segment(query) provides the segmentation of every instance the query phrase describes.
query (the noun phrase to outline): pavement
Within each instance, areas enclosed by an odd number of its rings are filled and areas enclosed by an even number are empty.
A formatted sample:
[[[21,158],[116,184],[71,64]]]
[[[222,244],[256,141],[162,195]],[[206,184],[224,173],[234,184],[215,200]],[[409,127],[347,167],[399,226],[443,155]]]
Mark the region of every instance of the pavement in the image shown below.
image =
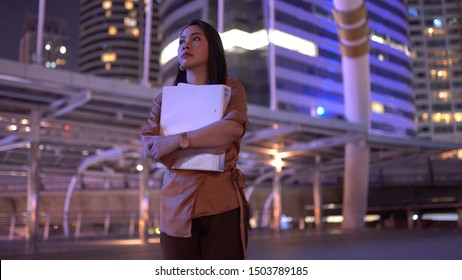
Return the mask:
[[[252,230],[249,236],[248,259],[255,260],[462,260],[462,229],[415,229],[411,230],[403,229],[363,229],[355,231],[329,230],[319,232],[315,230],[287,230],[276,233],[265,230]],[[28,244],[23,241],[0,241],[0,259],[5,260],[13,259],[76,260],[162,260],[159,238],[150,238],[146,244],[136,239],[91,240],[53,240],[37,242],[34,246]]]

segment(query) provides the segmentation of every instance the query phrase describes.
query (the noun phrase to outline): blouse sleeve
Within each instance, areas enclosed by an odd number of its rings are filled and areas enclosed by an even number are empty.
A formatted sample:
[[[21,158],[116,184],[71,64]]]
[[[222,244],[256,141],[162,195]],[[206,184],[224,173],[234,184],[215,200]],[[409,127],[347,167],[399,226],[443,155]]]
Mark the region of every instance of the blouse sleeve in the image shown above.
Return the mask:
[[[247,104],[246,93],[244,88],[242,84],[232,79],[227,80],[227,85],[231,87],[231,97],[226,111],[224,115],[223,120],[231,120],[237,122],[243,126],[243,133],[241,137],[245,134],[249,126],[249,123],[247,115]]]
[[[160,134],[160,116],[161,112],[162,94],[159,94],[153,101],[153,102],[147,123],[146,127],[143,130],[141,134],[142,134],[142,139],[144,139],[144,136],[156,136]]]

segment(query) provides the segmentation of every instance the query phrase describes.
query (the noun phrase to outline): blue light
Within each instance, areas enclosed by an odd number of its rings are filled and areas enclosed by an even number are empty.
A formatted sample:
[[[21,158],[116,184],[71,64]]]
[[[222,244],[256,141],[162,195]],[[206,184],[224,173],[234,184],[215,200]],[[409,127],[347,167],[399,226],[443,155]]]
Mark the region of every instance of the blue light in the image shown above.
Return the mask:
[[[418,9],[416,8],[409,8],[408,10],[408,14],[411,16],[416,17],[418,16]]]
[[[319,105],[316,109],[316,114],[320,116],[324,115],[325,114],[325,110],[324,107],[320,106]]]
[[[441,28],[442,26],[442,20],[437,18],[433,20],[434,27]]]

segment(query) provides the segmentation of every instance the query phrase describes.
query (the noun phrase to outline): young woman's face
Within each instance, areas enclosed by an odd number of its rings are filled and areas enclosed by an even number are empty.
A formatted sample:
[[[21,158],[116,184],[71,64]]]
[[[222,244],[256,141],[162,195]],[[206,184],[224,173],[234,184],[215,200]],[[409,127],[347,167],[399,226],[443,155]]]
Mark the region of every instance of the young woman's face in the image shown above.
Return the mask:
[[[206,67],[208,62],[208,43],[204,33],[199,26],[195,25],[190,26],[185,28],[182,33],[179,40],[178,55],[178,59],[180,64],[186,69],[192,69],[198,67]]]

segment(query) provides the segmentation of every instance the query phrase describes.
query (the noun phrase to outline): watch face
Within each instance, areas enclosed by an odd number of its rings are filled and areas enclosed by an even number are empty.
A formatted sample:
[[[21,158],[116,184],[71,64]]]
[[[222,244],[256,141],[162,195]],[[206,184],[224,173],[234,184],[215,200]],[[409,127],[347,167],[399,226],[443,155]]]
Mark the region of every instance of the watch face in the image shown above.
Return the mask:
[[[189,140],[186,138],[181,138],[179,142],[180,147],[183,149],[184,149],[188,148],[189,144]]]

